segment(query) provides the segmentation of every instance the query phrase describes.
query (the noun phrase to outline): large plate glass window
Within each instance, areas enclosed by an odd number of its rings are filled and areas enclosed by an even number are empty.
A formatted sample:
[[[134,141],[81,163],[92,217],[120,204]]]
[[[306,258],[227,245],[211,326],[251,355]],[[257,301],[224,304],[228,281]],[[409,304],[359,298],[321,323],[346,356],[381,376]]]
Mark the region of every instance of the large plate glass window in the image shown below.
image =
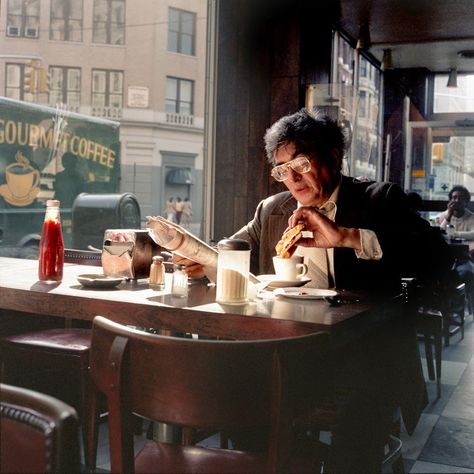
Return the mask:
[[[83,0],[51,0],[51,8],[50,35],[50,39],[64,41],[82,41],[83,4]]]

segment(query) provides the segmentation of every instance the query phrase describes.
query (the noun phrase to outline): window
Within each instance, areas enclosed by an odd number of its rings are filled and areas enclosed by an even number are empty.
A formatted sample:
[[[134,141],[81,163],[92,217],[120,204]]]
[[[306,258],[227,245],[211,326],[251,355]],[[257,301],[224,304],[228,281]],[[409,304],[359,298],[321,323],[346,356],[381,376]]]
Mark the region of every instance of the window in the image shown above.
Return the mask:
[[[8,0],[7,25],[6,35],[12,37],[21,37],[34,39],[39,37],[39,26],[40,4],[40,0]]]
[[[35,95],[34,91],[36,78],[33,79],[33,91],[29,91],[28,85],[27,72],[30,73],[31,69],[27,64],[22,64],[6,63],[5,97],[20,100],[35,101]],[[36,72],[32,73],[36,75]]]
[[[171,77],[167,77],[166,88],[166,112],[183,114],[188,115],[193,115],[193,91],[194,81]]]
[[[93,70],[92,75],[92,107],[105,107],[122,108],[123,102],[123,72],[119,71],[99,70]]]
[[[405,189],[419,193],[425,201],[439,201],[448,200],[448,192],[454,185],[461,184],[470,190],[474,189],[474,75],[458,74],[456,88],[447,88],[448,74],[437,74],[430,79],[431,93],[428,98],[432,105],[433,114],[426,120],[415,120],[408,122],[407,149],[405,172]]]
[[[93,42],[96,43],[120,45],[125,44],[125,0],[94,0],[93,25]]]
[[[83,0],[51,0],[50,27],[50,39],[64,41],[82,41]]]
[[[81,72],[80,68],[73,68],[58,66],[51,66],[49,69],[49,74],[50,78],[49,82],[50,86],[49,93],[49,101],[51,105],[61,104],[65,104],[70,107],[80,107],[80,94]]]
[[[191,55],[195,55],[195,33],[196,17],[195,13],[185,11],[172,8],[169,8],[168,39],[168,51],[173,52]]]
[[[433,113],[474,113],[474,75],[458,74],[457,83],[457,88],[447,88],[448,75],[442,74],[434,76],[434,102]]]

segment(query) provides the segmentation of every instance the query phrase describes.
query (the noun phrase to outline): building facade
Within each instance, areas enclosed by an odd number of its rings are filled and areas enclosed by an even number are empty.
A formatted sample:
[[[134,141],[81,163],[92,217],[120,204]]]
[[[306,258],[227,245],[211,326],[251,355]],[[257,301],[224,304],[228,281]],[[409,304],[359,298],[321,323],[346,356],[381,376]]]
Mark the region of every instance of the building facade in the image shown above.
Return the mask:
[[[206,0],[4,0],[0,7],[0,91],[6,97],[47,105],[120,122],[121,154],[121,192],[134,192],[140,204],[143,221],[147,215],[163,214],[165,203],[170,197],[190,198],[193,205],[193,221],[200,222],[202,215],[205,56],[206,46]]]

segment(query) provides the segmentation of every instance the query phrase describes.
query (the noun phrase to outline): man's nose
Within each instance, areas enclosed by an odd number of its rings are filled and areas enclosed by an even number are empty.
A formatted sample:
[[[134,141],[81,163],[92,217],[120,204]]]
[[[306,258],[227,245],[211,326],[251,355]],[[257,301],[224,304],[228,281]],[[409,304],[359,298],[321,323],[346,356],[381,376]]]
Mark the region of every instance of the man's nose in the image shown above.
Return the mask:
[[[294,182],[297,182],[301,180],[302,176],[301,174],[297,172],[292,168],[290,168],[289,171],[289,179]]]

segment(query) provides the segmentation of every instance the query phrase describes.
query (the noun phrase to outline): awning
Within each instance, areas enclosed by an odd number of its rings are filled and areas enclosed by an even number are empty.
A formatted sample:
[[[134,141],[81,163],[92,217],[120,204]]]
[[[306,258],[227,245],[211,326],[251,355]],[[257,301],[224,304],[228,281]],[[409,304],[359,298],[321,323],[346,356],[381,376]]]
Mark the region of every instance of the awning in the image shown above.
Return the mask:
[[[189,185],[194,184],[193,176],[190,170],[186,168],[172,168],[167,172],[166,179],[166,184],[185,184]]]

